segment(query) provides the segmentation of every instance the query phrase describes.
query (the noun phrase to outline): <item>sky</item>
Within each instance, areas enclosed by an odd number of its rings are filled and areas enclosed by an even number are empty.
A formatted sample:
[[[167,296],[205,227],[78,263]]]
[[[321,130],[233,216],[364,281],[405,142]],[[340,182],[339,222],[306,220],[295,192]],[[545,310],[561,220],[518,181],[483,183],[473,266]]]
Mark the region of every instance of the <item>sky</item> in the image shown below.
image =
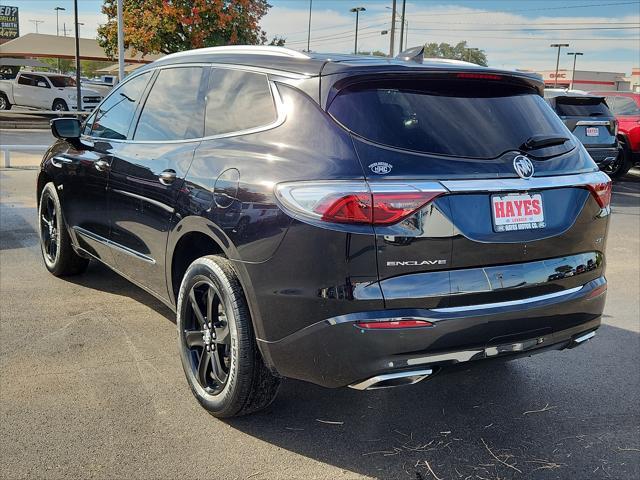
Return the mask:
[[[407,0],[405,14],[408,25],[408,47],[431,42],[455,43],[465,39],[470,46],[485,51],[490,65],[498,68],[545,70],[555,69],[556,51],[548,46],[552,43],[569,43],[570,47],[561,54],[560,68],[571,68],[572,57],[566,55],[567,51],[577,51],[585,53],[578,61],[578,69],[630,73],[632,67],[640,67],[640,0],[467,0],[453,1],[431,0]],[[390,35],[380,33],[391,28],[391,0],[312,0],[311,50],[336,53],[354,52],[355,14],[348,12],[353,7],[364,7],[366,11],[360,12],[358,47],[360,51],[382,50],[388,54]],[[309,0],[269,0],[272,7],[260,23],[269,38],[276,36],[285,37],[287,46],[299,50],[306,49],[309,12]],[[70,36],[73,23],[73,2],[69,0],[1,0],[0,4],[20,7],[20,34],[35,32],[35,24],[29,20],[43,20],[37,25],[40,33],[56,34],[55,6],[64,7],[67,11],[60,12],[59,29],[61,35],[65,24]],[[82,37],[95,37],[97,26],[106,21],[100,11],[102,0],[78,0]],[[397,11],[401,10],[402,0],[397,0]],[[398,28],[396,44],[400,41]]]

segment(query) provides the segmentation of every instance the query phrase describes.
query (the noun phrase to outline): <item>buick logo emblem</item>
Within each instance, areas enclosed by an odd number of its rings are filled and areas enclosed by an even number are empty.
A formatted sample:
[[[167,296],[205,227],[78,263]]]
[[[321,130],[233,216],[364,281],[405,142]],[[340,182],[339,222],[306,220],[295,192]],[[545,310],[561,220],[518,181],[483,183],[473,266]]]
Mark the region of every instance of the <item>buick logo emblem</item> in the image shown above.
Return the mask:
[[[532,177],[534,173],[534,168],[533,164],[530,159],[523,155],[519,155],[514,158],[513,162],[513,166],[515,171],[520,177],[524,179],[528,179]]]
[[[386,162],[376,162],[369,165],[370,170],[374,173],[379,174],[377,175],[382,175],[390,173],[392,169],[392,165]]]

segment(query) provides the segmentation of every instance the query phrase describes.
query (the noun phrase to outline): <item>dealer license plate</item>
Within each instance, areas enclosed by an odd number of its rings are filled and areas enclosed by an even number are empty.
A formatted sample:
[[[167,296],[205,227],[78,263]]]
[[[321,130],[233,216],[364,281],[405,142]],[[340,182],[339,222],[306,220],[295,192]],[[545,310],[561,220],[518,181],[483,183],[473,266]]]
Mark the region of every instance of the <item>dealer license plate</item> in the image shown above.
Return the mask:
[[[494,231],[499,232],[526,230],[543,228],[546,226],[544,218],[543,199],[541,193],[534,193],[532,194],[519,194],[493,195],[491,198],[493,223]]]

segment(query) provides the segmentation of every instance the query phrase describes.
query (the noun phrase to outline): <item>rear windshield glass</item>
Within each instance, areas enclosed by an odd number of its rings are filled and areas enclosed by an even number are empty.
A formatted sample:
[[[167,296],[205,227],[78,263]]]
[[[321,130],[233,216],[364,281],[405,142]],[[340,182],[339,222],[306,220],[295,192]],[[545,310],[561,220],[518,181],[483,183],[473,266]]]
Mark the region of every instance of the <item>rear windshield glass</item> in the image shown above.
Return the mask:
[[[388,80],[355,85],[342,90],[329,106],[329,113],[339,122],[354,133],[374,142],[394,147],[427,153],[474,158],[495,158],[508,151],[517,149],[534,135],[555,135],[570,136],[565,126],[545,101],[532,90],[502,84],[461,80]]]
[[[556,97],[556,110],[558,115],[565,116],[611,116],[611,115],[604,101],[598,98],[563,97]]]

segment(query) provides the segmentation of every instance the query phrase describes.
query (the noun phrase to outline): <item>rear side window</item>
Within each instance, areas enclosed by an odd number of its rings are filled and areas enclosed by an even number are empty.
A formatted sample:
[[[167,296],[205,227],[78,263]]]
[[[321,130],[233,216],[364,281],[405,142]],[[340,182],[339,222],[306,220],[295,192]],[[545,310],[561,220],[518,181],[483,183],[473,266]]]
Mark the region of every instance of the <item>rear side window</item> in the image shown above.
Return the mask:
[[[125,82],[115,89],[99,107],[94,114],[94,118],[91,131],[91,136],[95,137],[113,139],[126,139],[126,137],[139,101],[151,76],[151,72],[146,72]]]
[[[204,69],[200,67],[177,68],[161,69],[154,83],[144,105],[133,140],[150,141],[175,140],[191,139],[202,137],[204,125],[204,101],[201,90],[201,86]]]
[[[607,97],[607,102],[611,111],[615,115],[640,115],[640,106],[635,102],[633,98],[624,96],[615,96],[611,97]]]
[[[602,99],[598,98],[580,97],[556,97],[556,110],[559,116],[612,116],[607,106]]]
[[[209,136],[237,132],[268,125],[274,122],[277,117],[276,109],[266,75],[258,73],[227,69],[213,68],[210,75],[206,106],[205,129],[205,136]]]
[[[508,151],[517,149],[534,135],[557,135],[570,136],[565,126],[544,100],[532,90],[506,84],[489,84],[480,81],[427,79],[422,80],[413,78],[370,82],[343,89],[330,105],[328,111],[337,121],[356,134],[377,143],[409,150],[427,153],[472,158],[495,158]]]

